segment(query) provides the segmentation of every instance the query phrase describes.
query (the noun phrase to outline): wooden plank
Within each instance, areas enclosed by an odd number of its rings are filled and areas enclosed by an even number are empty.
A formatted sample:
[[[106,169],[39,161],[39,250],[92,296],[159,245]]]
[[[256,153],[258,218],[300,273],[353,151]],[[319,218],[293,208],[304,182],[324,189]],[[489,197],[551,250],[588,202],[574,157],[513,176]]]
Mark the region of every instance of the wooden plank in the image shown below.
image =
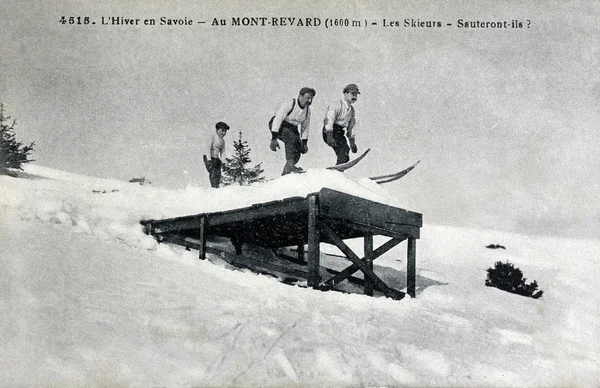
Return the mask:
[[[308,205],[306,199],[302,198],[297,198],[294,200],[280,201],[276,203],[272,202],[268,204],[260,205],[255,205],[250,208],[242,209],[239,211],[215,214],[211,214],[210,223],[211,226],[216,225],[226,224],[234,222],[239,222],[252,221],[258,219],[285,216],[290,213],[308,212]]]
[[[373,252],[373,234],[368,234],[364,236],[364,252],[365,256],[364,260],[367,268],[371,271],[373,271],[373,260],[372,256]],[[365,277],[364,291],[365,295],[373,296],[373,280],[369,277]]]
[[[320,192],[319,198],[320,214],[348,220],[358,223],[380,227],[385,229],[392,228],[397,225],[401,225],[412,226],[420,228],[422,225],[422,214],[387,205],[326,188],[323,188]]]
[[[319,272],[320,266],[320,240],[318,224],[318,214],[319,210],[318,205],[317,195],[313,194],[308,197],[308,245],[307,260],[309,276],[307,280],[309,287],[318,288],[320,281],[320,276]]]
[[[358,265],[353,264],[348,267],[335,276],[325,281],[324,284],[333,287],[340,283],[356,272],[360,269]],[[406,238],[401,239],[397,239],[393,238],[385,243],[375,250],[368,257],[374,260],[388,251],[406,239]]]
[[[407,293],[413,298],[415,298],[416,292],[416,241],[413,237],[408,239],[407,258]]]
[[[391,228],[398,233],[401,233],[405,235],[410,236],[417,239],[420,238],[420,227],[413,226],[400,223],[392,222],[394,221],[390,221],[386,223],[387,227],[387,228]]]
[[[195,230],[200,228],[200,223],[203,216],[209,215],[209,221],[206,225],[209,231],[212,226],[227,224],[237,222],[250,222],[261,218],[278,217],[284,216],[289,213],[307,212],[308,208],[307,202],[305,198],[295,197],[286,200],[254,205],[250,207],[235,209],[230,211],[179,217],[161,220],[155,220],[153,224],[157,233],[162,233],[185,230]]]
[[[160,233],[179,232],[183,230],[198,230],[200,227],[201,215],[196,216],[189,216],[184,218],[169,220],[159,220],[154,223],[154,227],[155,233],[159,234]]]
[[[393,230],[350,220],[345,220],[323,215],[320,217],[325,220],[334,230],[340,228],[352,229],[353,230],[360,231],[362,236],[366,234],[382,235],[395,238],[404,239],[410,236],[417,238],[420,236],[420,231],[418,227],[399,225],[395,225]]]
[[[370,277],[375,285],[383,291],[386,296],[395,299],[401,299],[404,297],[404,293],[389,287],[371,270],[367,267],[365,262],[360,259],[327,225],[323,223],[320,226],[323,232],[327,234],[331,241],[355,264],[356,264],[363,273],[365,277]]]

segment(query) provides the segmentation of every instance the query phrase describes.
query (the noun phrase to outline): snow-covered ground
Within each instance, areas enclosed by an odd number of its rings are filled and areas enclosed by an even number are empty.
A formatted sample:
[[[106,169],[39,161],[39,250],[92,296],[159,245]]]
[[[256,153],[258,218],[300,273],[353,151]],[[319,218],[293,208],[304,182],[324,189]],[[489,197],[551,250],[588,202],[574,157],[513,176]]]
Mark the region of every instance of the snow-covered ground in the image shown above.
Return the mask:
[[[384,203],[403,207],[380,186],[336,172],[316,170],[248,187],[169,190],[123,182],[81,176],[28,164],[18,178],[0,176],[0,331],[0,385],[4,387],[125,386],[176,387],[235,386],[272,387],[420,386],[457,387],[599,387],[600,379],[600,294],[595,287],[600,275],[600,241],[518,235],[505,232],[438,226],[425,223],[417,248],[418,296],[400,301],[334,292],[321,292],[282,283],[271,277],[233,269],[217,260],[199,261],[195,252],[160,243],[143,234],[139,221],[233,208],[316,191],[325,186]],[[536,280],[545,294],[537,301],[484,286],[486,270],[499,260],[513,262],[530,281]],[[404,277],[406,246],[404,242],[375,263],[380,269],[393,268]],[[507,250],[484,248],[489,244],[502,244]]]

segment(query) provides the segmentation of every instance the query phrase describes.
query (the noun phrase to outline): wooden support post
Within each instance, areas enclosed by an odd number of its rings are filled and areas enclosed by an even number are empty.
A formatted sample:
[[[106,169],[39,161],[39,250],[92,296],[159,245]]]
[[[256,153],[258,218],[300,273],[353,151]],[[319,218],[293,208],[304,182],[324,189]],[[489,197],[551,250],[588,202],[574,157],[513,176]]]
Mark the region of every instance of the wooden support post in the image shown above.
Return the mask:
[[[243,252],[243,243],[239,238],[237,235],[235,235],[231,237],[230,240],[235,250],[237,255],[241,255]]]
[[[307,256],[308,271],[309,275],[307,281],[308,286],[314,288],[318,288],[320,284],[320,240],[318,224],[318,210],[317,195],[313,194],[308,196],[308,249]]]
[[[200,244],[199,245],[199,259],[201,260],[205,260],[206,258],[206,217],[202,216],[200,220],[199,235]]]
[[[148,235],[153,235],[154,229],[153,224],[149,222],[150,223],[145,224],[144,227],[144,233]]]
[[[366,234],[364,237],[364,255],[367,268],[373,271],[373,261],[372,257],[373,251],[373,234]],[[373,281],[370,277],[366,276],[364,278],[364,293],[369,296],[373,296]]]
[[[302,242],[300,242],[297,247],[297,255],[298,261],[305,262],[305,256],[304,243]]]
[[[407,293],[413,298],[415,298],[416,292],[416,239],[410,236],[407,243]]]

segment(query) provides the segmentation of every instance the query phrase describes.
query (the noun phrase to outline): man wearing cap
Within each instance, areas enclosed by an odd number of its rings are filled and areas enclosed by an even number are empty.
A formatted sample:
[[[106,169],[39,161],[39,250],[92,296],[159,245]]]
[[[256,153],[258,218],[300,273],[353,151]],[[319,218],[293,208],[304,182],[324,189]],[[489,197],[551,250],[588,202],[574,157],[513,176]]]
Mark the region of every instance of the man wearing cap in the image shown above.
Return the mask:
[[[218,188],[221,181],[221,171],[222,161],[221,159],[224,153],[225,145],[224,137],[230,128],[226,123],[220,121],[215,124],[215,132],[211,134],[208,150],[210,157],[210,161],[205,154],[203,157],[206,168],[209,173],[209,178],[211,187]]]
[[[283,175],[294,173],[302,172],[302,168],[296,167],[301,155],[307,152],[308,148],[307,144],[308,140],[310,120],[310,110],[309,108],[316,93],[314,89],[306,87],[300,89],[297,99],[283,102],[269,122],[269,127],[272,137],[270,145],[270,150],[275,151],[280,148],[278,140],[284,141],[286,162],[282,174]]]
[[[360,94],[358,87],[354,84],[349,84],[343,90],[343,98],[334,102],[328,106],[324,121],[323,134],[323,139],[329,146],[333,148],[337,157],[336,165],[345,163],[350,160],[349,151],[356,153],[357,149],[354,130],[355,122],[355,111],[352,105],[357,99],[358,94]]]

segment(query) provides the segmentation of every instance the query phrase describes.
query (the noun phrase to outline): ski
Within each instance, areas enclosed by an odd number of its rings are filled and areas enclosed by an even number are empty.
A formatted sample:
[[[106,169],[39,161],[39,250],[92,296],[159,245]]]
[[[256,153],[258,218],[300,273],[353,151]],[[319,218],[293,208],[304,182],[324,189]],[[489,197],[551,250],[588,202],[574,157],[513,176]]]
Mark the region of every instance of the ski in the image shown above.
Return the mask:
[[[420,162],[421,161],[418,161],[409,167],[400,171],[394,173],[383,175],[371,177],[369,178],[379,184],[388,183],[394,181],[403,177],[409,172],[415,168]]]
[[[341,164],[333,166],[327,167],[328,170],[344,171],[354,166],[364,158],[370,150],[370,148],[367,149],[367,150],[363,152],[360,156],[348,162]]]
[[[354,159],[348,162],[334,166],[326,167],[326,169],[330,170],[334,170],[342,172],[347,170],[359,163],[369,152],[370,148],[366,149],[361,155]],[[303,170],[299,171],[296,171],[292,173],[294,174],[301,174],[307,172]],[[278,177],[276,178],[270,179],[267,181],[271,181],[275,179],[280,178]]]

